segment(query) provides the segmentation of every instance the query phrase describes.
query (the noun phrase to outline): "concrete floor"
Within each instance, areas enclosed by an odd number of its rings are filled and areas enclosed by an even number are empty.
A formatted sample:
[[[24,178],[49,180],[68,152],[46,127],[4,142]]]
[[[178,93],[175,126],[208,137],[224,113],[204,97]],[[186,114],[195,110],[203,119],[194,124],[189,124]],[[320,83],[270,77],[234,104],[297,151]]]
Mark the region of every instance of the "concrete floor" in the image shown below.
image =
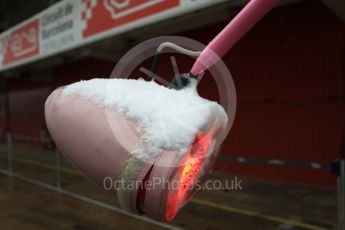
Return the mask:
[[[334,190],[330,190],[265,182],[241,177],[243,190],[200,190],[195,197],[178,215],[169,225],[176,227],[190,229],[232,229],[236,230],[257,229],[336,229],[337,218],[336,207],[336,194]],[[117,212],[109,210],[45,188],[40,187],[16,178],[0,174],[0,229],[96,229],[160,229],[164,227]],[[13,149],[14,161],[14,169],[17,174],[55,185],[54,156],[53,152],[43,150],[39,147],[35,147],[27,145],[14,145]],[[64,189],[109,204],[117,206],[116,197],[105,193],[99,188],[90,183],[76,172],[67,162],[63,161],[63,171],[62,176]],[[7,165],[4,145],[0,145],[0,169],[6,169]],[[212,177],[211,179],[229,180],[234,177]]]

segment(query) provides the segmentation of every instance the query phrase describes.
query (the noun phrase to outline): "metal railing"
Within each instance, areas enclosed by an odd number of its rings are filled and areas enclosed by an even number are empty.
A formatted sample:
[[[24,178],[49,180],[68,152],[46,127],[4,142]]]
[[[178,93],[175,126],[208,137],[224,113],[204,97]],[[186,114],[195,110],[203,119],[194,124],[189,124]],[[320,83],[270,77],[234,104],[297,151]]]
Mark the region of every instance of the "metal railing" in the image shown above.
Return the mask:
[[[129,215],[169,229],[178,229],[176,227],[158,222],[142,216],[134,215],[124,211],[119,208],[79,194],[70,192],[63,189],[62,182],[61,154],[56,147],[54,151],[55,157],[55,186],[50,185],[40,181],[32,179],[16,174],[13,165],[13,143],[14,139],[17,141],[28,141],[32,140],[36,141],[40,139],[21,136],[15,139],[11,133],[7,133],[6,135],[7,155],[7,170],[0,170],[3,173],[7,175],[16,177],[46,188],[63,193],[65,194],[96,205]],[[248,158],[237,156],[220,156],[220,160],[233,161],[242,163],[257,164],[267,164],[285,166],[295,168],[309,168],[317,170],[326,170],[330,171],[337,176],[337,192],[338,214],[338,230],[345,230],[345,158],[328,164],[323,164],[312,162],[289,161],[274,159],[264,159]]]
[[[14,177],[27,182],[53,191],[59,192],[65,195],[78,199],[82,201],[126,215],[158,226],[165,229],[179,230],[181,228],[164,223],[159,222],[146,217],[133,214],[129,213],[118,207],[92,198],[87,196],[82,195],[78,193],[69,191],[64,189],[62,183],[62,172],[63,170],[61,166],[61,154],[57,148],[54,149],[55,158],[54,167],[49,167],[50,169],[55,168],[55,181],[54,185],[49,184],[26,176],[22,175],[16,173],[16,168],[12,166],[15,160],[16,160],[13,155],[13,141],[24,141],[28,142],[32,141],[37,143],[38,140],[43,140],[40,138],[17,135],[20,138],[14,138],[17,136],[10,134],[12,133],[7,133],[5,138],[6,140],[6,145],[7,169],[4,170],[0,169],[0,173],[10,176]],[[47,138],[46,141],[48,141],[51,139]]]

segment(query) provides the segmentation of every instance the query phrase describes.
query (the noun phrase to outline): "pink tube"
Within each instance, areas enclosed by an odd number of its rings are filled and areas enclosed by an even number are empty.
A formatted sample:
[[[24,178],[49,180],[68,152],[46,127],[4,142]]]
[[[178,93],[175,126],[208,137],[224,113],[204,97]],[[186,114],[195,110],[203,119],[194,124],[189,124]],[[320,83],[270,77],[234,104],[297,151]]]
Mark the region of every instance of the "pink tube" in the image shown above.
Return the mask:
[[[216,36],[202,52],[194,64],[190,72],[192,75],[197,76],[217,62],[221,58],[252,28],[279,0],[251,0],[233,20]]]

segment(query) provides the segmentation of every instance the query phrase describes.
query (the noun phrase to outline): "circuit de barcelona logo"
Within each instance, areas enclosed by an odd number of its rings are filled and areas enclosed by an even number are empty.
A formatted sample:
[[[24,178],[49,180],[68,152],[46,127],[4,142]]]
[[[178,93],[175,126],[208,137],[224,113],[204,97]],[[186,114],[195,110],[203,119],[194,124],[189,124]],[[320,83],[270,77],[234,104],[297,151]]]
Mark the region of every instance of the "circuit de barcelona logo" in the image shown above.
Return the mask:
[[[125,0],[126,1],[110,0],[104,0],[103,3],[105,8],[110,14],[112,19],[117,19],[124,16],[134,13],[138,11],[154,5],[162,1],[160,0],[152,0],[144,1],[140,3],[135,3],[135,1]]]
[[[127,0],[104,0],[100,1],[92,0],[83,0],[81,7],[81,20],[83,32],[83,37],[85,38],[116,27],[119,27],[138,20],[152,20],[148,17],[177,7],[181,4],[179,0],[143,0],[139,1]]]
[[[38,20],[34,20],[29,23],[12,31],[1,36],[0,41],[0,66],[3,65],[10,64],[14,62],[19,61],[25,58],[33,56],[38,54],[39,50],[39,31]]]

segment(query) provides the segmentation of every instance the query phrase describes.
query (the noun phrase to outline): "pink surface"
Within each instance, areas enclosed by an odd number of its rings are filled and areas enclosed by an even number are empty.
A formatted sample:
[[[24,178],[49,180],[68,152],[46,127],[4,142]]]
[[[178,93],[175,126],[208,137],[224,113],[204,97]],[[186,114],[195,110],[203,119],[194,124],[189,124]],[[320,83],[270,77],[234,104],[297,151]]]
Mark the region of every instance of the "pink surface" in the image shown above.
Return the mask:
[[[62,87],[52,93],[48,98],[46,102],[45,111],[46,123],[51,134],[60,151],[69,159],[72,164],[96,184],[103,185],[103,181],[105,177],[110,177],[114,180],[118,179],[129,156],[129,151],[124,148],[122,143],[117,141],[109,124],[114,121],[127,123],[129,127],[135,128],[136,124],[128,120],[118,113],[114,111],[106,109],[102,109],[88,101],[78,96],[73,96],[61,97]],[[132,141],[128,143],[133,149],[140,138],[132,135],[128,137]]]
[[[191,70],[191,75],[197,76],[217,62],[221,58],[262,18],[277,2],[279,0],[251,0],[237,16],[216,36],[202,52],[194,64]]]
[[[119,179],[123,172],[130,153],[135,147],[139,140],[140,135],[136,135],[128,129],[138,130],[138,126],[134,123],[115,111],[106,108],[102,108],[86,100],[79,96],[61,96],[63,88],[59,88],[52,93],[47,99],[45,107],[45,114],[47,126],[53,138],[59,149],[71,163],[75,167],[94,183],[103,186],[104,177],[110,177],[113,181]],[[163,178],[168,181],[179,162],[179,158],[177,152],[163,151],[156,160],[152,159],[143,166],[137,176],[137,181],[142,181],[153,164],[153,169],[150,178]],[[160,184],[153,189],[146,191],[145,202],[145,213],[152,218],[164,221],[164,218],[168,188]],[[125,205],[132,213],[138,213],[137,208],[137,199],[138,191],[135,187],[130,193],[129,200],[125,201]],[[122,136],[123,132],[127,134],[119,142],[117,137]],[[119,127],[118,124],[127,124]]]
[[[149,160],[143,164],[137,164],[138,170],[129,169],[125,168],[131,152],[135,149],[141,135],[141,130],[137,124],[127,119],[122,115],[114,110],[106,108],[102,108],[95,104],[77,95],[69,96],[62,96],[63,88],[57,88],[48,98],[45,105],[45,114],[47,126],[51,135],[59,149],[72,164],[94,183],[104,187],[103,181],[106,177],[110,177],[112,181],[119,180],[123,174],[124,170],[132,170],[138,175],[134,175],[136,182],[143,183],[146,177],[152,182],[153,187],[145,189],[143,200],[143,210],[147,216],[160,221],[167,221],[166,215],[168,195],[172,190],[166,182],[179,181],[179,175],[176,176],[178,169],[185,166],[181,164],[184,155],[182,155],[177,152],[164,150],[156,157]],[[138,199],[139,189],[134,187],[124,199],[121,204],[123,208],[130,212],[138,214]],[[211,138],[215,137],[219,147],[221,138],[217,134],[220,127],[215,126],[208,131]],[[207,163],[202,168],[208,170]],[[212,154],[218,150],[217,146]],[[205,152],[209,148],[207,144]],[[125,171],[129,174],[133,171]]]

